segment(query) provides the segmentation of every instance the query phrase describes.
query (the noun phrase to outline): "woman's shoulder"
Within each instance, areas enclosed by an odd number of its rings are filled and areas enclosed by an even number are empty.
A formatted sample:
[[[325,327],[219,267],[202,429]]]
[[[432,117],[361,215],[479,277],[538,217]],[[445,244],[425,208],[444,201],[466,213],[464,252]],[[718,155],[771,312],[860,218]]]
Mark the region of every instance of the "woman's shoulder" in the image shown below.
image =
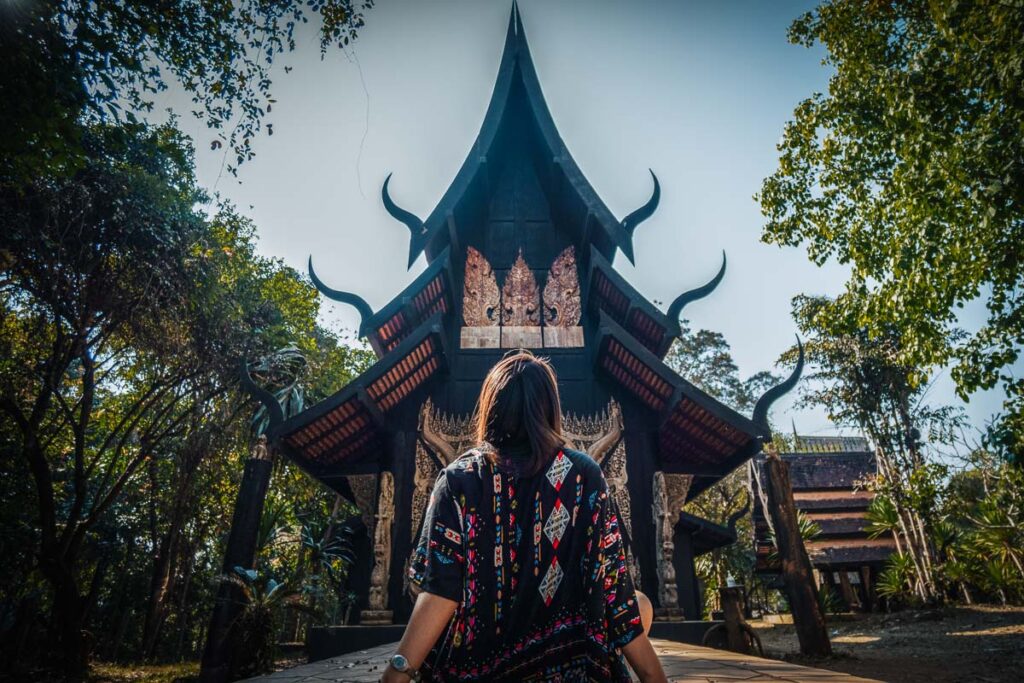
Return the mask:
[[[446,475],[455,476],[473,474],[479,474],[484,468],[487,463],[487,450],[483,447],[475,447],[466,451],[446,466],[443,470]]]
[[[603,472],[600,465],[587,453],[572,448],[564,447],[561,452],[568,458],[572,465],[579,468],[581,472],[594,478],[603,478]]]

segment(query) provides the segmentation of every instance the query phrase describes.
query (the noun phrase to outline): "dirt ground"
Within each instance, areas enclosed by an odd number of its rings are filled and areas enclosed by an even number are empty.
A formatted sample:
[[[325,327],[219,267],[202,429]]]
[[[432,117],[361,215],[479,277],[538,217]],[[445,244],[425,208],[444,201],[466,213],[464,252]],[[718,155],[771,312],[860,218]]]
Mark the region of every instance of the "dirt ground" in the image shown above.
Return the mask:
[[[1024,607],[979,606],[840,617],[830,620],[829,627],[835,657],[826,660],[801,658],[793,625],[771,625],[758,621],[752,622],[763,642],[767,656],[894,683],[941,683],[967,681],[990,682],[1024,681]]]

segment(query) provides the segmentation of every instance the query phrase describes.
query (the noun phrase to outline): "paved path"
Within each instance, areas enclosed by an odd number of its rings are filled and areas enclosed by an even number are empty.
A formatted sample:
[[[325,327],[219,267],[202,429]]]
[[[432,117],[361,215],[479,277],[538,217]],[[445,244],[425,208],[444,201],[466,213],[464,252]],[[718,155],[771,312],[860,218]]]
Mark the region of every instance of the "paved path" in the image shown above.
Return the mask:
[[[669,680],[675,683],[717,683],[783,681],[799,683],[869,683],[870,679],[859,678],[836,672],[799,666],[785,662],[741,655],[725,651],[652,638],[653,644],[660,657]],[[394,643],[285,670],[267,676],[251,679],[247,683],[377,683],[387,659],[394,652]]]

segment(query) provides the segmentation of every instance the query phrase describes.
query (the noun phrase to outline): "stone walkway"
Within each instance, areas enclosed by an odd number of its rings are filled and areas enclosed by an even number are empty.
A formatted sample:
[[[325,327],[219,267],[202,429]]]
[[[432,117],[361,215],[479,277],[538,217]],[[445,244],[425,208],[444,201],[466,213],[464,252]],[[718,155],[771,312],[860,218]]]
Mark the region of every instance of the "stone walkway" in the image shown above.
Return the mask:
[[[725,651],[652,638],[653,644],[660,657],[669,680],[678,683],[731,683],[736,680],[751,683],[771,681],[784,681],[802,683],[870,683],[870,679],[859,678],[836,672],[799,666],[785,662],[741,655]],[[285,670],[266,676],[250,679],[248,683],[377,683],[387,659],[394,652],[394,643]]]

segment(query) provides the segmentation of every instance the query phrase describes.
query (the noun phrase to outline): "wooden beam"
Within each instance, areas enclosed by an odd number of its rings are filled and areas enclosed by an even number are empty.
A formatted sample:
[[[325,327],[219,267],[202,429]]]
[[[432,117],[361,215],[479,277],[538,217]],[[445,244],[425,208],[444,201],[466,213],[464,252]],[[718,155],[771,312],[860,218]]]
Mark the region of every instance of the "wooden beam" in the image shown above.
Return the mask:
[[[794,502],[788,464],[781,459],[774,447],[769,444],[766,462],[768,477],[767,491],[769,508],[778,543],[782,574],[802,654],[806,656],[830,656],[832,652],[824,615],[815,588],[811,564],[800,533],[796,507]]]

